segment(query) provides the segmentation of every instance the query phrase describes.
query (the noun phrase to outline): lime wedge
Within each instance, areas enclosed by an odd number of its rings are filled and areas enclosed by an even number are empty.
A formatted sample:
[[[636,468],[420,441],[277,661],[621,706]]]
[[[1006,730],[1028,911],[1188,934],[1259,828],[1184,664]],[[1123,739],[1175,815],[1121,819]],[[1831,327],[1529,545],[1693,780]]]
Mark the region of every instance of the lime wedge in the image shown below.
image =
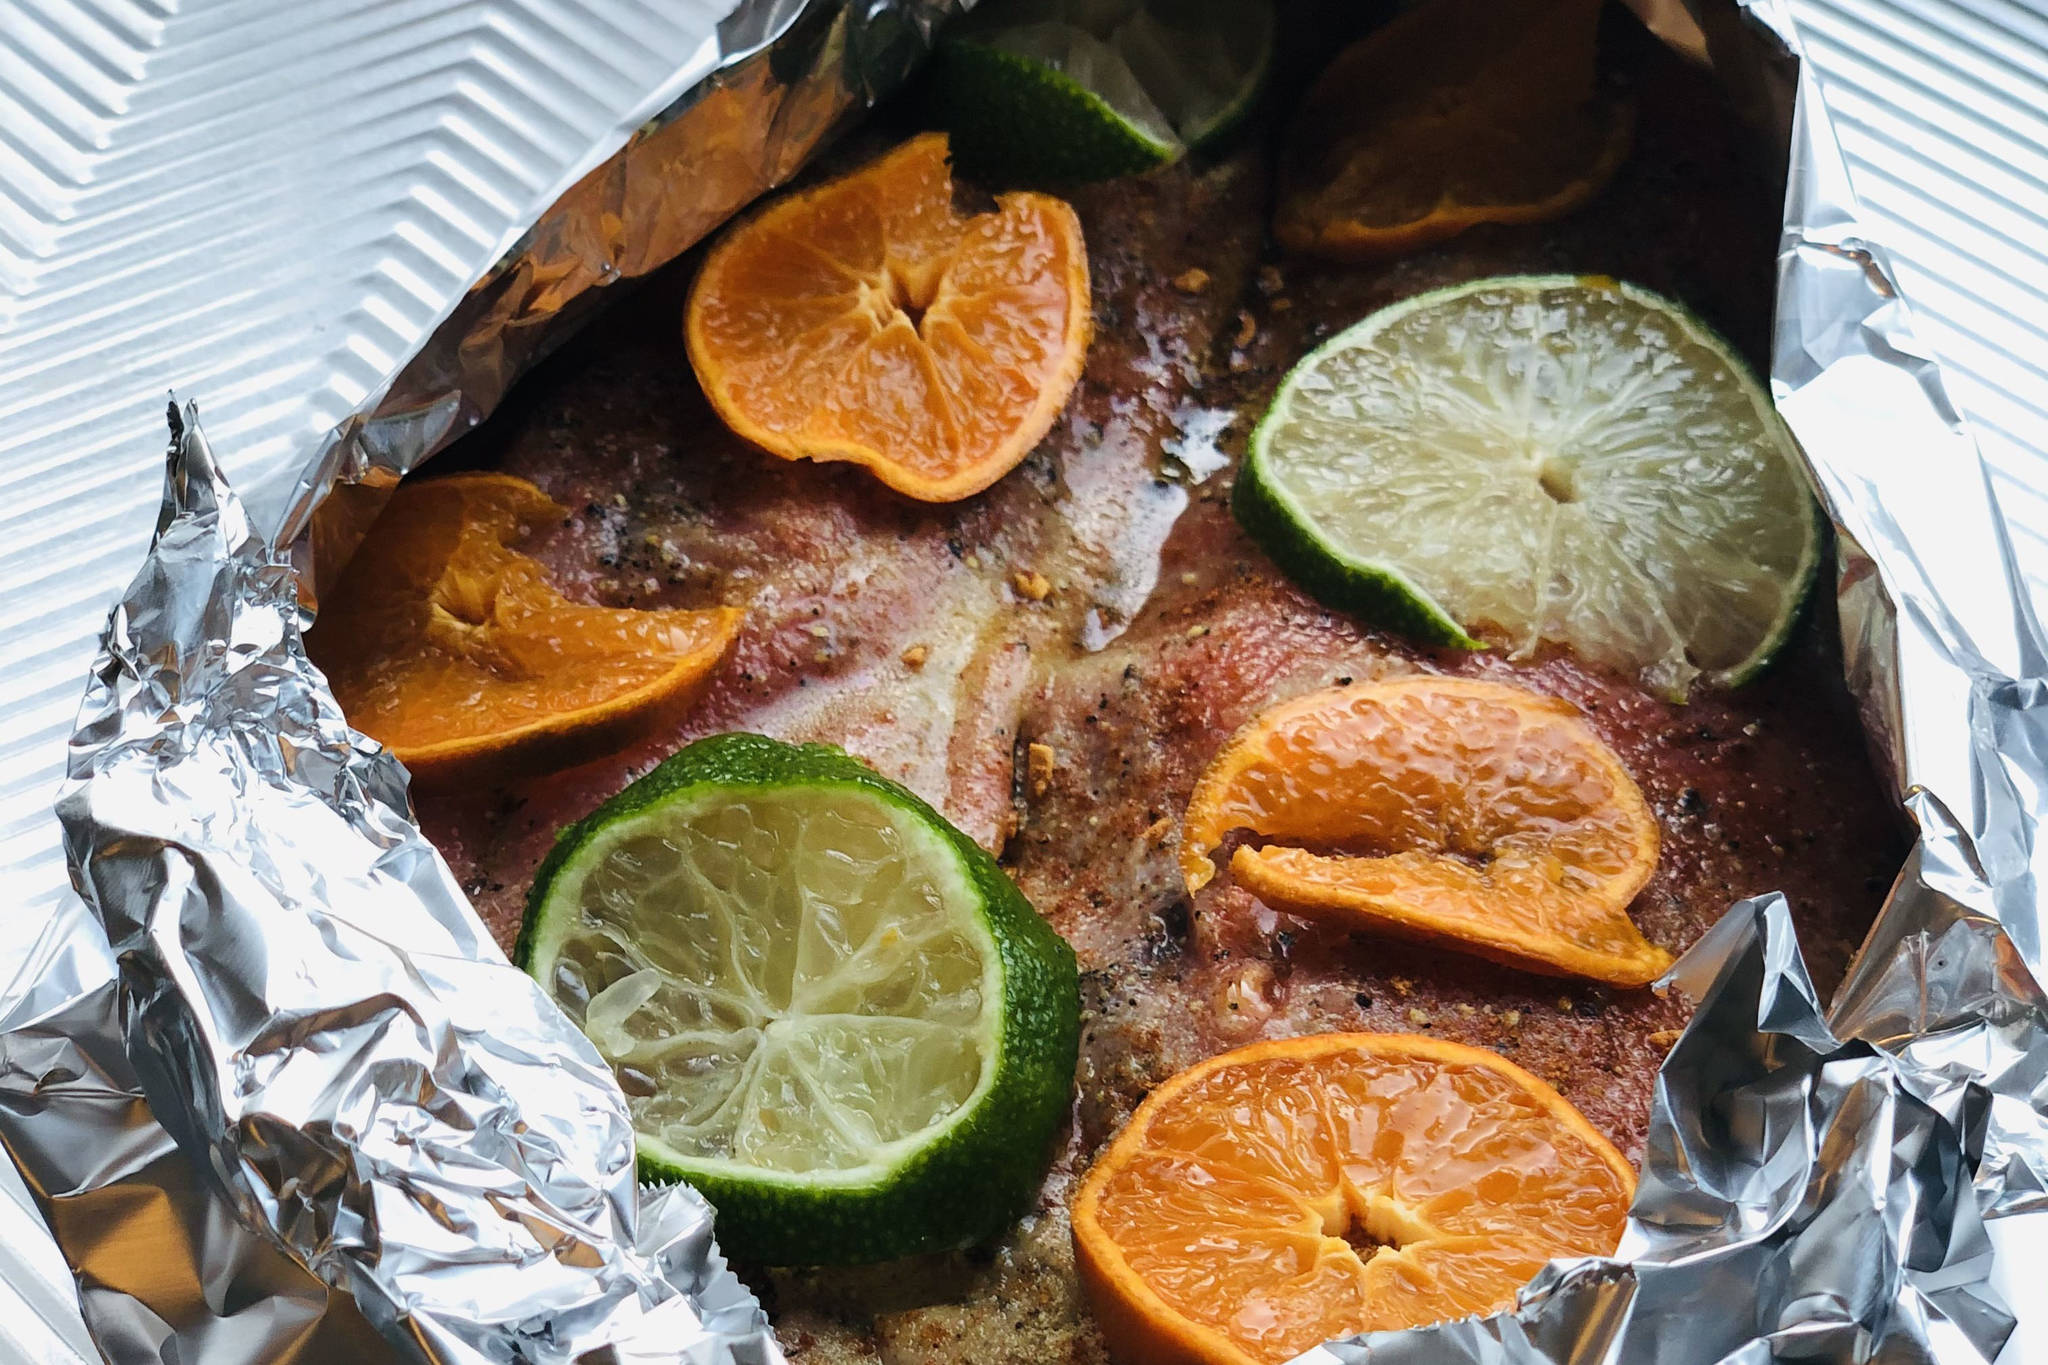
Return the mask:
[[[720,1242],[733,1256],[779,1264],[867,1261],[966,1245],[1000,1230],[1034,1197],[1051,1135],[1066,1113],[1079,1035],[1075,958],[988,856],[918,798],[836,749],[738,734],[705,739],[680,751],[564,833],[536,876],[518,958],[576,1021],[618,1074],[636,1128],[642,1178],[690,1181],[714,1202]]]
[[[972,174],[1089,181],[1136,173],[1170,162],[1221,137],[1250,111],[1270,67],[1275,17],[1270,0],[997,0],[964,19],[943,46],[935,77],[935,104],[950,135],[955,158]]]
[[[1565,645],[1596,666],[1639,675],[1651,688],[1681,700],[1695,681],[1733,687],[1755,675],[1785,642],[1816,570],[1822,527],[1793,443],[1766,393],[1727,344],[1676,303],[1634,286],[1594,277],[1504,277],[1457,286],[1390,305],[1326,342],[1289,372],[1253,436],[1234,502],[1241,522],[1293,578],[1329,603],[1433,642],[1471,646],[1494,640],[1525,657],[1546,641]]]

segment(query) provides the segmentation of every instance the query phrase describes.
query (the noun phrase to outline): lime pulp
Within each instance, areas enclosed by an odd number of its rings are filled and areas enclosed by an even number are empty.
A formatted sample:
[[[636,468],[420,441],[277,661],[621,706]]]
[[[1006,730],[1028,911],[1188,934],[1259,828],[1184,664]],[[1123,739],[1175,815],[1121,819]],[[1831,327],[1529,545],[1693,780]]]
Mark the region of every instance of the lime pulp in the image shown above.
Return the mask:
[[[636,1129],[643,1177],[692,1182],[719,1207],[719,1238],[732,1255],[784,1264],[871,1260],[967,1244],[1000,1229],[1034,1193],[1049,1136],[1064,1114],[1075,1058],[1079,998],[1072,955],[985,853],[914,796],[836,750],[734,734],[692,744],[565,833],[535,880],[520,961],[576,1020],[619,1077]]]
[[[1325,343],[1288,373],[1254,435],[1235,499],[1240,520],[1291,576],[1329,603],[1439,644],[1501,643],[1523,656],[1550,642],[1680,699],[1695,682],[1733,687],[1758,673],[1789,636],[1819,560],[1822,527],[1794,445],[1766,393],[1727,344],[1680,306],[1645,289],[1600,278],[1553,276],[1488,278],[1408,299],[1378,311]]]

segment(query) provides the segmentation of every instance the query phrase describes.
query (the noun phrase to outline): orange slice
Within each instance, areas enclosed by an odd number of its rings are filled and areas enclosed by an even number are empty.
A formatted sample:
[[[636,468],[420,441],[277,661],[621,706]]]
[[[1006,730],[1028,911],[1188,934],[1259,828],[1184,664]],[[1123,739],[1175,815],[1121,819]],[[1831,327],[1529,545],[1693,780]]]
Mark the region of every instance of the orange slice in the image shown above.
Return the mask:
[[[509,548],[534,526],[559,521],[566,512],[532,484],[509,476],[474,472],[400,486],[326,600],[306,644],[353,725],[386,745],[419,777],[509,763],[529,770],[561,766],[617,748],[649,723],[692,700],[737,633],[739,609],[631,610],[572,604],[553,587],[539,561]]]
[[[1071,1210],[1078,1268],[1114,1358],[1137,1365],[1269,1365],[1348,1333],[1418,1326],[1506,1308],[1536,1270],[1553,1257],[1610,1254],[1617,1245],[1634,1187],[1634,1174],[1611,1144],[1550,1086],[1491,1052],[1435,1039],[1400,1035],[1334,1034],[1253,1044],[1194,1065],[1156,1088],[1085,1177]]]
[[[956,208],[945,135],[926,133],[843,179],[783,199],[732,231],[709,255],[692,289],[685,327],[690,358],[711,405],[736,433],[783,458],[856,462],[905,495],[948,502],[981,491],[1017,464],[1046,433],[1079,378],[1092,326],[1087,261],[1079,221],[1066,202],[1036,193],[1004,193],[990,212],[963,216]]]
[[[1497,683],[1437,677],[1411,677],[1314,692],[1261,713],[1214,759],[1197,784],[1185,820],[1180,863],[1191,893],[1216,875],[1211,855],[1234,830],[1296,846],[1241,845],[1229,859],[1236,881],[1270,905],[1449,946],[1540,972],[1639,986],[1662,974],[1672,957],[1640,936],[1625,910],[1656,867],[1658,824],[1636,784],[1568,702]]]
[[[1434,0],[1397,18],[1342,53],[1315,83],[1294,119],[1282,167],[1275,235],[1291,248],[1346,261],[1410,252],[1480,224],[1545,222],[1576,207],[1602,188],[1627,154],[1632,126],[1631,105],[1596,92],[1595,47],[1601,0]]]

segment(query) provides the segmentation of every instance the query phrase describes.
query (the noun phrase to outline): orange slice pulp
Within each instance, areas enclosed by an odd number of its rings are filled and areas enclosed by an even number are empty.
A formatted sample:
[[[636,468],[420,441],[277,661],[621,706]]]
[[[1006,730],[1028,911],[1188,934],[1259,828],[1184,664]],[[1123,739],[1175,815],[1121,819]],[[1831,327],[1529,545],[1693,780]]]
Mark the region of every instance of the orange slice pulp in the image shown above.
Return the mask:
[[[674,706],[686,705],[731,644],[743,614],[736,608],[634,610],[572,604],[551,585],[540,562],[510,547],[537,525],[561,520],[565,510],[524,479],[478,472],[401,485],[324,603],[306,644],[353,725],[386,745],[420,777],[507,763],[531,770],[562,766],[616,748]]]
[[[1412,251],[1480,224],[1545,222],[1576,207],[1602,188],[1628,153],[1633,122],[1629,103],[1596,91],[1595,50],[1601,0],[1433,0],[1398,17],[1341,53],[1316,82],[1293,121],[1282,168],[1275,234],[1289,248],[1344,260],[1368,259]]]
[[[1335,1034],[1254,1044],[1192,1066],[1155,1089],[1086,1176],[1071,1210],[1078,1268],[1115,1358],[1147,1365],[1267,1365],[1348,1333],[1415,1326],[1497,1310],[1551,1257],[1612,1253],[1633,1193],[1634,1175],[1614,1147],[1549,1085],[1488,1051],[1434,1039],[1401,1035]]]
[[[1214,878],[1213,852],[1236,830],[1294,846],[1240,845],[1228,863],[1236,882],[1273,906],[1449,946],[1537,971],[1636,986],[1652,981],[1670,965],[1671,955],[1641,937],[1625,910],[1654,870],[1660,841],[1655,816],[1618,759],[1565,701],[1497,683],[1437,677],[1410,677],[1314,692],[1261,713],[1214,759],[1197,784],[1184,823],[1180,862],[1191,893]]]
[[[944,134],[925,134],[842,179],[784,198],[732,231],[708,256],[692,290],[685,325],[689,354],[705,393],[722,419],[740,435],[782,458],[856,462],[905,495],[929,501],[953,501],[984,489],[1017,464],[1046,433],[1079,378],[1092,326],[1087,261],[1079,222],[1070,205],[1039,193],[1004,193],[989,212],[964,215],[956,208]]]

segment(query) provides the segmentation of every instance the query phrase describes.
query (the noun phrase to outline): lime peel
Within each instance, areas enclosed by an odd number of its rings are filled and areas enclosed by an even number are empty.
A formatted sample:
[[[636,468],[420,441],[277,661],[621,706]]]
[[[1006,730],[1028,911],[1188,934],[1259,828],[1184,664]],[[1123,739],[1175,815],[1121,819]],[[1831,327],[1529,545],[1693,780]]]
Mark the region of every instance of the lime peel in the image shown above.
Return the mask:
[[[1422,643],[1473,650],[1487,649],[1487,643],[1468,634],[1428,593],[1389,563],[1371,560],[1332,545],[1319,547],[1307,541],[1298,529],[1303,516],[1286,495],[1263,478],[1254,477],[1250,459],[1233,490],[1233,510],[1240,522],[1289,578],[1320,600],[1367,617],[1385,627]],[[1252,449],[1256,450],[1259,436],[1255,427]]]
[[[1594,275],[1489,278],[1426,293],[1383,308],[1324,343],[1289,372],[1254,432],[1233,501],[1241,523],[1289,575],[1319,599],[1430,643],[1476,647],[1481,634],[1505,639],[1523,656],[1545,641],[1567,645],[1593,664],[1639,673],[1650,688],[1681,701],[1695,680],[1735,687],[1757,675],[1789,638],[1816,572],[1825,532],[1794,444],[1766,393],[1732,349],[1686,309],[1650,291]]]
[[[536,876],[516,957],[588,1031],[626,1083],[645,1180],[688,1180],[715,1203],[721,1244],[734,1256],[780,1264],[869,1261],[967,1245],[1000,1231],[1035,1196],[1049,1138],[1066,1114],[1078,1042],[1078,981],[1073,955],[987,854],[915,796],[837,749],[736,733],[691,744],[562,834]]]
[[[943,44],[935,67],[934,102],[962,167],[975,174],[1062,180],[1099,180],[1140,173],[1217,142],[1244,120],[1263,87],[1271,62],[1275,15],[1266,0],[1020,0],[975,11]]]

